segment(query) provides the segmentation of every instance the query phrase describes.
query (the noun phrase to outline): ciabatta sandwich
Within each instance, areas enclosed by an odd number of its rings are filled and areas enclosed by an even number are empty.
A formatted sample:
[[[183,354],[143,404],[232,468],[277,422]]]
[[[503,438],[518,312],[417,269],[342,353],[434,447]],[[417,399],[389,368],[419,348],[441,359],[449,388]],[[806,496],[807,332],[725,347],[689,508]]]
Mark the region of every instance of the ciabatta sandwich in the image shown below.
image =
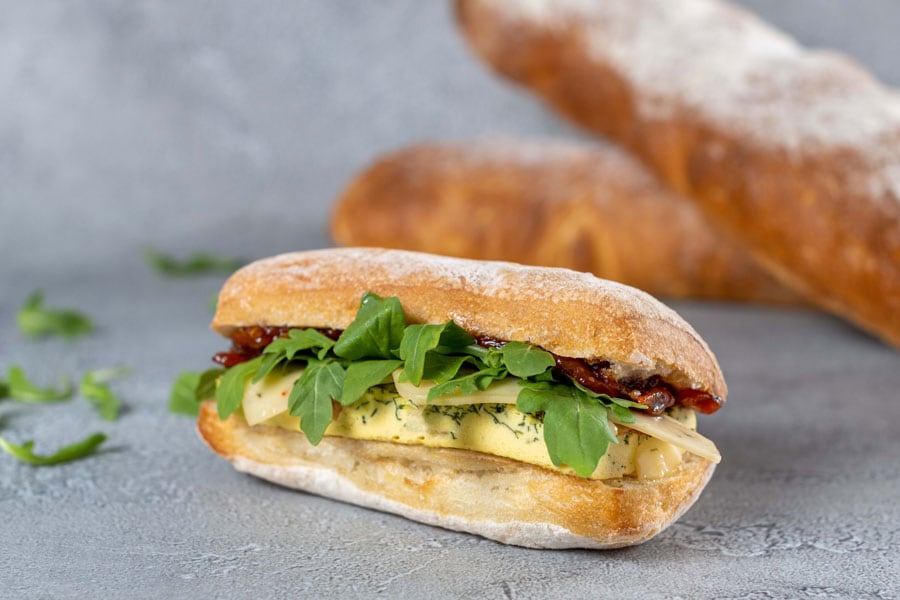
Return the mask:
[[[226,369],[220,376],[215,399],[203,405],[197,427],[209,446],[238,469],[283,485],[520,546],[608,548],[635,544],[651,538],[688,509],[703,488],[720,457],[713,444],[695,432],[696,412],[713,413],[725,400],[726,386],[715,358],[694,330],[672,311],[640,291],[569,270],[447,258],[411,252],[365,248],[346,248],[288,254],[252,263],[235,273],[223,287],[212,328],[232,340],[232,349],[215,357]]]

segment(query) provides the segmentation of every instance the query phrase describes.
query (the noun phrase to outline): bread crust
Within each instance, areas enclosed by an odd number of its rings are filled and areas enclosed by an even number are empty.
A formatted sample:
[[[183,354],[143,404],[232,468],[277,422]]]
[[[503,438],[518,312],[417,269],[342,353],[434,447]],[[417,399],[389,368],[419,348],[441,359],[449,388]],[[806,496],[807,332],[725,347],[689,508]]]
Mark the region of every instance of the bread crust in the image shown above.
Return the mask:
[[[410,323],[441,323],[451,320],[473,333],[534,344],[562,356],[611,361],[619,376],[649,377],[657,374],[674,386],[703,390],[725,399],[727,387],[715,357],[697,333],[673,311],[643,291],[566,269],[524,266],[511,263],[458,259],[407,251],[372,248],[339,248],[285,254],[249,264],[230,276],[220,293],[212,328],[226,336],[239,326],[262,325],[345,329],[354,319],[362,296],[367,290],[383,297],[398,296]]]
[[[462,144],[425,144],[412,146],[381,156],[353,180],[335,204],[331,222],[331,235],[339,245],[389,247],[484,260],[505,260],[529,264],[570,268],[629,285],[658,296],[788,303],[800,303],[799,297],[777,282],[738,245],[712,227],[693,204],[669,191],[637,161],[616,147],[566,142],[531,142],[519,140],[494,140]]]
[[[882,86],[851,60],[833,53],[809,51],[737,7],[714,0],[616,0],[592,3],[569,0],[512,3],[499,0],[457,0],[457,17],[472,47],[498,72],[530,88],[574,122],[615,139],[633,151],[676,191],[695,200],[712,222],[742,243],[779,279],[815,303],[842,316],[895,345],[900,345],[900,95]]]
[[[466,451],[328,437],[313,447],[302,433],[265,426],[249,427],[238,413],[221,422],[217,416],[214,401],[202,404],[197,431],[212,450],[243,471],[278,484],[365,507],[398,514],[422,523],[472,533],[509,544],[538,548],[614,548],[640,543],[659,533],[691,506],[715,469],[713,463],[688,454],[682,468],[671,476],[651,482],[623,479],[601,481],[583,479],[514,461]]]

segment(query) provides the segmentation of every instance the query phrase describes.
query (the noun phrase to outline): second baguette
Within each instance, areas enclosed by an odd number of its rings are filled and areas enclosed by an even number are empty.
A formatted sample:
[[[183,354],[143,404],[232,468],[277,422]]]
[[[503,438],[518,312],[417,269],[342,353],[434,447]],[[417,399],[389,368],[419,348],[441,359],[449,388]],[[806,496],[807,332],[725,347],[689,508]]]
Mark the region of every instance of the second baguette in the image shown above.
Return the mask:
[[[833,53],[810,50],[731,3],[718,0],[605,0],[599,3],[576,0],[533,0],[523,4],[496,0],[457,0],[457,16],[471,46],[496,71],[532,89],[557,110],[582,126],[608,136],[632,150],[673,189],[695,201],[714,225],[742,242],[779,280],[815,303],[900,347],[900,94],[884,86],[847,57]]]
[[[379,158],[351,183],[336,204],[331,225],[332,237],[341,245],[390,247],[485,260],[502,260],[585,271],[666,297],[782,302],[799,302],[798,297],[776,282],[737,245],[715,231],[693,205],[665,189],[639,163],[615,147],[566,142],[544,143],[508,140],[497,140],[463,144],[426,144],[407,147]]]

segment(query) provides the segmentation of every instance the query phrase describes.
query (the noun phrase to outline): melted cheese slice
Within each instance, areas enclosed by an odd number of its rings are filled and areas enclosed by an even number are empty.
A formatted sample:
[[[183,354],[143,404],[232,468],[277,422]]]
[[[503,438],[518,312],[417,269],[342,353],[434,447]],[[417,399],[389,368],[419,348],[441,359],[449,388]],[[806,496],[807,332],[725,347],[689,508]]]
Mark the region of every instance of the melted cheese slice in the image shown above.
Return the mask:
[[[429,385],[419,387],[398,383],[396,393],[388,386],[373,387],[360,401],[343,409],[326,430],[325,435],[436,447],[465,449],[508,458],[572,474],[571,468],[553,466],[543,440],[543,425],[540,420],[515,408],[515,396],[520,389],[513,379],[492,384],[486,391],[463,397],[449,397],[440,402],[425,404]],[[611,444],[590,478],[603,479],[633,476],[643,479],[661,478],[681,465],[684,448],[667,440],[641,433],[635,423],[619,429],[619,444]],[[292,387],[303,371],[297,370],[269,376],[246,387],[243,402],[243,414],[249,425],[269,425],[300,431],[300,419],[289,414],[287,401]],[[682,409],[673,412],[668,428],[695,433],[696,419],[693,411]],[[656,429],[667,430],[664,424]]]

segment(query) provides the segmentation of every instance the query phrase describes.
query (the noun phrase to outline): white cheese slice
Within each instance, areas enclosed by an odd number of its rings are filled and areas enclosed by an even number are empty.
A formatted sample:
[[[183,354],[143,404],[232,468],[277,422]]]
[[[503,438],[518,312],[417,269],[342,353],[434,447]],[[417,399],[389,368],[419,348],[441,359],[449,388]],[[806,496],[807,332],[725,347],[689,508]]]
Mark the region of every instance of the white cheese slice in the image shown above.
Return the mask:
[[[432,382],[424,380],[420,386],[416,386],[411,383],[400,381],[400,370],[393,372],[393,379],[398,393],[403,397],[418,403],[440,406],[454,406],[489,403],[502,404],[515,404],[517,396],[521,388],[518,384],[519,379],[510,377],[500,381],[493,382],[486,390],[468,395],[457,394],[441,396],[427,403],[428,392],[436,385]]]
[[[259,381],[249,383],[245,389],[242,406],[245,419],[251,427],[288,411],[288,398],[295,382],[299,379],[303,372],[303,368],[285,373],[273,373]]]
[[[633,410],[634,423],[623,423],[613,418],[613,420],[625,426],[655,438],[672,444],[701,457],[706,458],[718,464],[721,460],[721,456],[714,443],[694,430],[687,427],[673,418],[666,416],[655,417]]]

